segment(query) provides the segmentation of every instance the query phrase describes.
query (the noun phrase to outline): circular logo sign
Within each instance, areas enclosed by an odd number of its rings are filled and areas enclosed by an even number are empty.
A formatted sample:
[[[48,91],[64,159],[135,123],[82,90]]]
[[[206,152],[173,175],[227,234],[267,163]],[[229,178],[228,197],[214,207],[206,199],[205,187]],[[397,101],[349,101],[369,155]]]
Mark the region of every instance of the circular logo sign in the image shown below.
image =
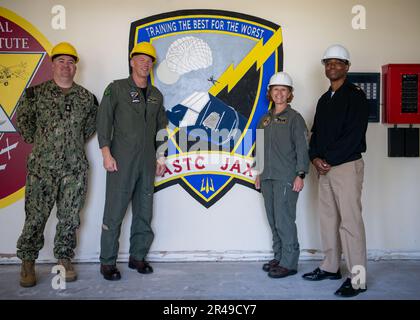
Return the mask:
[[[26,144],[18,132],[16,124],[16,113],[19,100],[27,87],[38,84],[51,78],[51,63],[47,53],[51,51],[51,45],[45,37],[34,27],[28,22],[14,13],[0,6],[0,208],[8,206],[23,197],[26,174],[26,159],[31,150],[31,145]]]

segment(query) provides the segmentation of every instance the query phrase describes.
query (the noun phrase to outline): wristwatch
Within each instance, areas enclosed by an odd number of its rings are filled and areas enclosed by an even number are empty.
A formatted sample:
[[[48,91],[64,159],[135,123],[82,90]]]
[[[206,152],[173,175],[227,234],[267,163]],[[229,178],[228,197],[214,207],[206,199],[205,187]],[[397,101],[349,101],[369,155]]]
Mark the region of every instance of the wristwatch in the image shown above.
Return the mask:
[[[298,171],[298,176],[302,179],[304,179],[306,175],[304,171],[300,171],[299,173]]]

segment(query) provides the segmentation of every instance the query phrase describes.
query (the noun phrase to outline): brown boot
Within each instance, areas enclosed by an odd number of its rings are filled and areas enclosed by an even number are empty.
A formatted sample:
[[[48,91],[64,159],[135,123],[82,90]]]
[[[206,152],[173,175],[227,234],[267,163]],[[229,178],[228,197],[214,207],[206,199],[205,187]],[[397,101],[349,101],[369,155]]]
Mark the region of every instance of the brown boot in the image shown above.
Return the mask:
[[[72,282],[77,280],[77,274],[73,267],[73,266],[70,259],[59,259],[58,261],[58,265],[62,265],[65,269],[65,281],[68,282]]]
[[[20,285],[23,287],[31,287],[36,285],[35,265],[35,261],[33,260],[22,260],[22,263],[20,277]]]

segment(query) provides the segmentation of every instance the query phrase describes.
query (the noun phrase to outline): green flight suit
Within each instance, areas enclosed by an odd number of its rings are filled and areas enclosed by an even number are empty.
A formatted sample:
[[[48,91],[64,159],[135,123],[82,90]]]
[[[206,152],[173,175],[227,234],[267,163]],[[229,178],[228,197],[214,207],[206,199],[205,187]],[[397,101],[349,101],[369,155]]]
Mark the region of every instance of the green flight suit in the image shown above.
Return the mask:
[[[117,164],[118,171],[112,172],[107,172],[105,205],[102,230],[100,260],[103,265],[112,265],[116,263],[119,247],[119,240],[121,225],[130,201],[132,201],[132,217],[129,254],[137,260],[143,260],[146,256],[152,243],[154,235],[151,225],[153,205],[153,198],[157,153],[156,135],[158,131],[166,128],[168,122],[163,104],[163,97],[159,90],[150,84],[147,87],[145,100],[141,88],[137,87],[133,79],[129,78],[114,81],[106,89],[98,111],[97,124],[98,139],[100,148],[108,146]]]
[[[260,175],[261,185],[268,221],[273,234],[273,246],[274,258],[280,262],[280,266],[292,270],[297,270],[300,249],[298,241],[296,223],[296,206],[299,193],[292,190],[294,181],[299,171],[308,173],[309,163],[307,136],[307,128],[303,117],[288,105],[285,110],[277,114],[273,114],[273,109],[261,118],[258,128],[264,130],[264,167]]]
[[[19,102],[17,113],[17,127],[25,142],[34,145],[27,161],[27,174],[25,194],[25,208],[26,218],[22,233],[17,242],[17,256],[23,260],[35,260],[44,244],[44,229],[53,206],[57,203],[57,216],[58,220],[57,229],[54,241],[54,256],[58,259],[73,258],[76,245],[76,231],[80,224],[79,213],[84,204],[87,188],[87,173],[89,165],[84,149],[85,143],[94,133],[96,128],[96,115],[98,104],[94,95],[84,88],[75,83],[65,92],[51,80],[27,89]]]

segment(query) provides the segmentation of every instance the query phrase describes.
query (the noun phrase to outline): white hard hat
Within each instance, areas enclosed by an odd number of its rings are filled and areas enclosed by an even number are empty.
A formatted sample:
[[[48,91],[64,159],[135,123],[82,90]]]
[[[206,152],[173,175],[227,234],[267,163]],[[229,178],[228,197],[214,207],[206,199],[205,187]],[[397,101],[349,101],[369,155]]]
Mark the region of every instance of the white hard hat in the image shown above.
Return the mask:
[[[270,86],[277,85],[282,85],[291,87],[293,90],[293,82],[291,77],[288,73],[284,72],[277,72],[271,77],[267,88],[268,90]]]
[[[327,48],[321,61],[324,65],[326,59],[335,59],[346,60],[350,65],[350,56],[349,52],[346,48],[341,45],[336,44],[331,46]]]

